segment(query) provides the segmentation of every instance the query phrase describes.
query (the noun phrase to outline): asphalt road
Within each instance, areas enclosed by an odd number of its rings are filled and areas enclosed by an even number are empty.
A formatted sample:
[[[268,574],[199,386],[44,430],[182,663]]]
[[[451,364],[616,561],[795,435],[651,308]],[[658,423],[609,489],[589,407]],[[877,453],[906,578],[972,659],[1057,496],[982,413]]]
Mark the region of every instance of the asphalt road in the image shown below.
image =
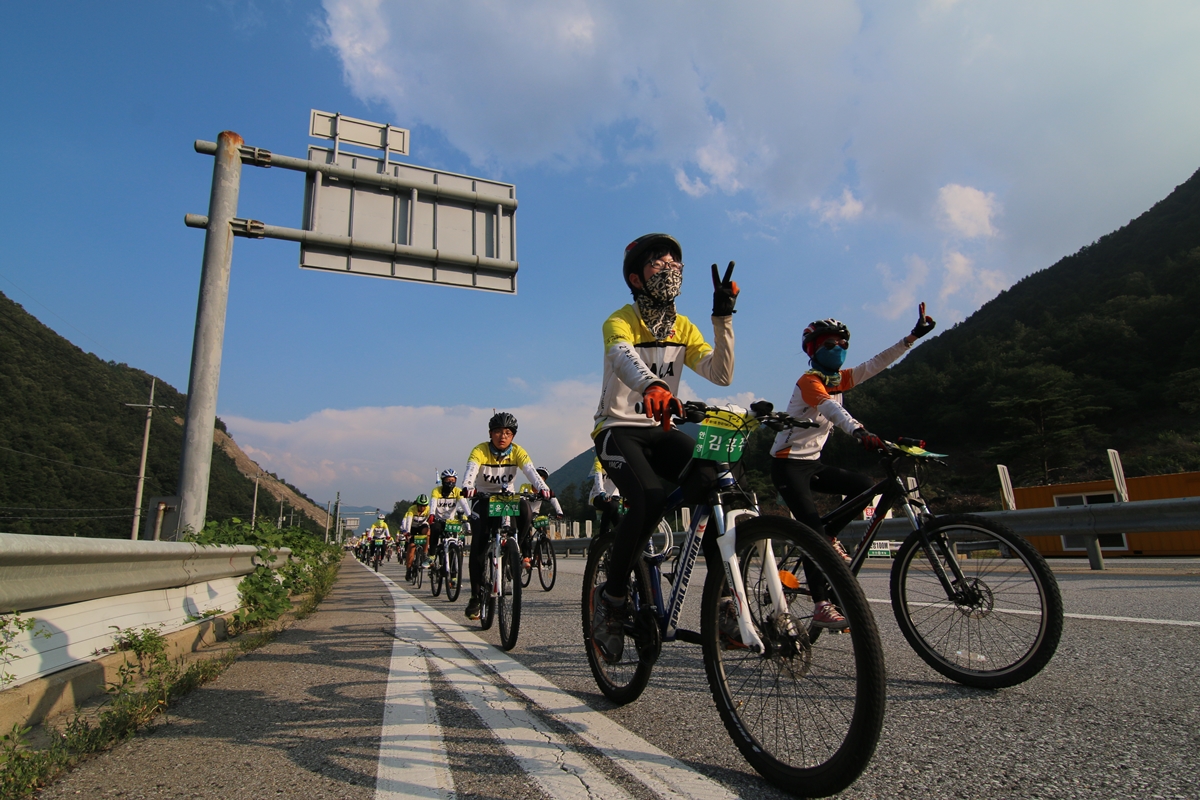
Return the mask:
[[[676,776],[682,796],[783,797],[751,770],[730,742],[711,699],[697,645],[667,644],[646,693],[632,705],[616,709],[596,691],[582,651],[579,612],[583,558],[560,559],[558,585],[548,594],[534,581],[526,592],[519,643],[508,658],[477,640],[498,644],[497,630],[482,632],[462,616],[466,593],[453,605],[421,588],[410,601],[398,566],[383,566],[393,585],[349,560],[335,590],[315,615],[284,632],[278,641],[240,660],[219,681],[194,693],[176,708],[168,725],[87,763],[43,797],[399,797],[406,787],[384,779],[401,730],[415,731],[413,720],[389,716],[381,752],[380,729],[387,692],[393,692],[391,708],[429,714],[441,728],[440,743],[421,761],[448,774],[458,798],[563,797],[582,782],[585,795],[647,797],[666,791],[631,762],[655,759],[660,775]],[[1185,570],[1157,569],[1097,574],[1065,569],[1058,575],[1068,615],[1057,655],[1043,672],[1022,686],[998,691],[971,690],[942,678],[911,652],[890,615],[886,564],[869,563],[861,578],[883,636],[888,672],[888,709],[879,749],[867,773],[842,798],[1030,798],[1200,797],[1200,674],[1200,577]],[[1118,621],[1099,616],[1193,622],[1189,625]],[[388,683],[389,667],[406,681]],[[403,699],[428,695],[424,706]]]

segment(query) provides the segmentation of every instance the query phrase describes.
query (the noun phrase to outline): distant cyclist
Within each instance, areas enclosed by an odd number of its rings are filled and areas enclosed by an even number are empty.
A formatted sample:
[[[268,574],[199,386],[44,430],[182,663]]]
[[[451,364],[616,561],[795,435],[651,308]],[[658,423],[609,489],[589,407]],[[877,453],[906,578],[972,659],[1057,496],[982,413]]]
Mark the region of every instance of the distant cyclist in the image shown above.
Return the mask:
[[[453,468],[447,468],[440,473],[439,484],[431,492],[432,512],[428,548],[428,553],[436,553],[445,530],[446,522],[453,518],[456,512],[464,509],[465,500],[461,489],[457,487],[457,474]]]
[[[376,554],[382,559],[385,553],[389,537],[389,531],[383,514],[379,514],[375,523],[374,522],[365,535],[369,542],[370,551],[368,556],[368,560],[373,560]]]
[[[531,559],[531,549],[532,535],[527,531],[519,542],[524,564],[524,566],[529,566]],[[550,493],[549,502],[556,518],[560,519],[564,516],[562,508],[552,489]],[[531,515],[541,514],[546,501],[539,499],[530,501],[530,507]],[[549,470],[544,467],[537,467],[536,471],[548,488],[549,485]],[[534,493],[535,489],[530,483],[523,483],[518,490],[522,493]]]
[[[415,563],[419,569],[424,563],[428,541],[430,513],[430,500],[426,495],[420,494],[408,508],[402,519],[400,527],[403,534],[407,537],[405,561],[407,576],[411,577],[411,573]],[[419,539],[426,540],[419,543]]]
[[[809,356],[811,368],[798,379],[787,409],[789,416],[818,422],[818,427],[789,429],[778,433],[773,444],[772,480],[795,519],[830,538],[836,552],[847,562],[851,558],[836,537],[838,532],[824,529],[812,492],[852,497],[871,488],[876,482],[868,476],[828,465],[820,459],[823,446],[835,425],[854,438],[870,452],[884,447],[880,438],[871,433],[843,407],[844,393],[880,372],[903,355],[916,341],[934,329],[936,322],[925,313],[925,303],[920,303],[918,322],[908,336],[864,363],[849,369],[842,369],[847,354],[850,332],[846,324],[831,318],[814,321],[805,328],[802,337],[803,350]],[[835,628],[845,622],[840,612],[827,598],[824,582],[810,582],[816,602],[813,622],[818,625]]]
[[[620,491],[605,472],[598,458],[595,458],[589,477],[590,482],[589,501],[593,508],[600,513],[600,522],[597,537],[601,537],[618,524],[620,519]]]
[[[695,324],[676,311],[675,300],[681,289],[684,268],[680,244],[670,235],[655,233],[641,236],[625,248],[623,276],[634,302],[617,310],[603,323],[604,361],[601,396],[593,431],[596,453],[604,469],[622,493],[629,509],[618,527],[607,573],[607,583],[596,586],[593,595],[593,639],[605,660],[619,661],[624,646],[624,623],[628,616],[628,580],[633,561],[644,549],[661,518],[667,495],[665,481],[675,481],[691,458],[695,441],[671,424],[672,409],[682,415],[682,404],[675,396],[685,366],[717,385],[728,386],[732,381],[734,364],[732,316],[739,289],[731,279],[734,263],[730,262],[723,279],[712,265],[713,295],[712,321],[715,346],[709,345]]]
[[[473,511],[480,518],[472,526],[472,537],[469,561],[469,573],[472,592],[464,613],[468,619],[478,619],[480,615],[484,562],[491,537],[488,509],[490,495],[498,493],[506,486],[514,486],[517,470],[524,472],[534,490],[545,500],[551,499],[551,491],[538,473],[527,452],[513,441],[518,425],[516,418],[508,412],[498,412],[489,419],[489,440],[478,445],[469,454],[463,489],[466,496],[474,499]],[[532,521],[532,512],[528,501],[521,499],[519,504],[518,527],[518,540],[528,537]]]

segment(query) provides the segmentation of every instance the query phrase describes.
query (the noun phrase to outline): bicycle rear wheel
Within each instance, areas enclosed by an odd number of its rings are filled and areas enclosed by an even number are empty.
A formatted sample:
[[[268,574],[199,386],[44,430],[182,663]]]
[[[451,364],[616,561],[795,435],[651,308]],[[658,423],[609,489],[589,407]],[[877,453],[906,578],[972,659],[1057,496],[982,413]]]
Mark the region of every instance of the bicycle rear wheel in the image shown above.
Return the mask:
[[[741,753],[758,772],[780,789],[804,797],[827,796],[844,790],[864,772],[878,743],[885,710],[885,672],[882,647],[871,610],[859,585],[827,540],[801,524],[778,517],[754,517],[737,525],[737,551],[752,623],[767,649],[759,654],[742,645],[726,615],[726,631],[722,633],[722,604],[731,602],[725,570],[710,564],[703,594],[701,632],[706,673],[723,722]],[[768,591],[767,576],[796,564],[799,558],[808,559],[828,582],[850,627],[846,633],[822,636],[819,645],[808,635],[814,607],[811,595],[787,587],[797,581],[784,580],[784,594],[789,607],[782,613],[775,609]]]
[[[625,625],[625,638],[621,656],[611,661],[600,652],[592,634],[593,602],[594,587],[608,581],[608,563],[614,541],[614,534],[610,532],[593,540],[589,548],[584,573],[582,597],[582,625],[585,648],[592,673],[602,693],[616,704],[623,705],[637,699],[646,687],[661,644],[657,618],[650,604],[650,581],[648,571],[642,559],[636,559],[630,575],[630,600],[633,612],[632,619]]]
[[[419,551],[414,560],[413,571],[414,571],[413,580],[414,587],[418,589],[422,588],[424,568],[421,563],[421,557]]]
[[[522,588],[520,577],[521,554],[516,542],[509,538],[504,548],[501,561],[501,592],[496,601],[502,650],[509,651],[516,645],[520,626],[521,598]]]
[[[537,562],[540,583],[545,591],[551,591],[555,584],[557,575],[556,556],[552,542],[547,537],[541,537],[538,541],[535,551],[535,558]]]
[[[448,561],[446,581],[446,597],[449,602],[457,601],[461,588],[462,552],[458,545],[450,545],[448,552]]]
[[[517,561],[520,585],[527,588],[531,583],[533,568],[533,560],[531,557],[529,565],[525,565],[519,557]]]
[[[925,529],[932,540],[934,553],[952,581],[948,558],[956,549],[958,562],[968,585],[955,587],[955,595],[949,598],[915,532],[906,539],[897,554],[891,573],[891,597],[894,614],[905,638],[926,663],[945,676],[963,684],[981,688],[1003,688],[1024,682],[1044,668],[1055,652],[1062,633],[1063,606],[1057,582],[1043,557],[1025,540],[1000,523],[969,515],[937,517]],[[951,550],[949,556],[938,543]]]

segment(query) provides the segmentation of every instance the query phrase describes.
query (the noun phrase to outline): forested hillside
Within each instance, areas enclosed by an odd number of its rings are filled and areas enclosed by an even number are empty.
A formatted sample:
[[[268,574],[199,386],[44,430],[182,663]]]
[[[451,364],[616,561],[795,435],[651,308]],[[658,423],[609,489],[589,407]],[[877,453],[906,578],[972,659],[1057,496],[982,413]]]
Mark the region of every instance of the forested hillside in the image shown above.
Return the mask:
[[[1127,475],[1200,470],[1200,175],[1199,171],[1166,198],[1127,225],[1048,268],[1027,276],[960,324],[920,346],[901,363],[846,396],[848,409],[882,435],[911,435],[926,438],[934,450],[950,453],[953,469],[938,481],[949,491],[997,496],[996,463],[1006,463],[1020,486],[1107,476],[1106,447],[1120,450]]]
[[[4,295],[0,293],[0,528],[1,532],[113,537],[129,537],[146,409],[126,407],[125,403],[146,404],[152,377],[145,372],[88,354],[56,334]],[[182,421],[187,398],[161,380],[157,383],[155,403],[174,407],[156,411],[150,439],[143,504],[152,496],[175,493],[182,438]],[[225,452],[214,447],[207,518],[251,517],[254,487]],[[259,492],[259,513],[274,518],[279,508],[269,495]]]

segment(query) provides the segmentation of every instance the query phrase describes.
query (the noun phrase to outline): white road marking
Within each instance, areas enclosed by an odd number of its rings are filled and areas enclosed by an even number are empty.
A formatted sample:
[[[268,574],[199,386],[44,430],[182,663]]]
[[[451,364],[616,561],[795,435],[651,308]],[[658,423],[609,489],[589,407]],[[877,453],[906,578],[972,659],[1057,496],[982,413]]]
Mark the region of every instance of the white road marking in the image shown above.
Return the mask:
[[[429,606],[383,575],[379,575],[392,592],[396,614],[397,643],[425,653],[505,745],[521,766],[551,797],[630,797],[516,699],[491,679],[494,675],[564,725],[656,795],[667,800],[731,800],[736,796],[719,783],[707,778],[605,717]],[[424,663],[419,664],[420,685],[404,684],[411,696],[392,691],[396,671],[389,678],[388,704],[432,707],[433,700]],[[382,784],[376,796],[380,800],[443,795],[383,793]],[[411,787],[416,776],[393,777],[394,784]],[[432,734],[446,761],[440,726]],[[428,754],[421,753],[422,759],[411,767],[421,770]],[[384,748],[381,742],[380,775],[383,771]],[[401,757],[392,760],[407,766]]]
[[[1064,618],[1104,621],[1150,624],[1190,627],[1200,627],[1200,621],[1171,620],[1161,619],[1070,613],[1064,613]],[[1041,613],[1036,611],[1008,609],[995,609],[999,612],[1018,615],[1037,616]],[[948,608],[953,607],[949,604],[935,603],[911,603],[910,605],[918,607],[926,607],[938,605],[943,605]],[[870,598],[868,602],[880,604],[891,605],[891,600]]]
[[[448,800],[454,796],[453,784],[431,688],[426,660],[419,647],[401,633],[401,620],[397,617],[386,697],[378,760],[375,796],[377,800],[407,800],[412,797],[427,800]],[[394,586],[390,579],[379,575],[387,584]]]

